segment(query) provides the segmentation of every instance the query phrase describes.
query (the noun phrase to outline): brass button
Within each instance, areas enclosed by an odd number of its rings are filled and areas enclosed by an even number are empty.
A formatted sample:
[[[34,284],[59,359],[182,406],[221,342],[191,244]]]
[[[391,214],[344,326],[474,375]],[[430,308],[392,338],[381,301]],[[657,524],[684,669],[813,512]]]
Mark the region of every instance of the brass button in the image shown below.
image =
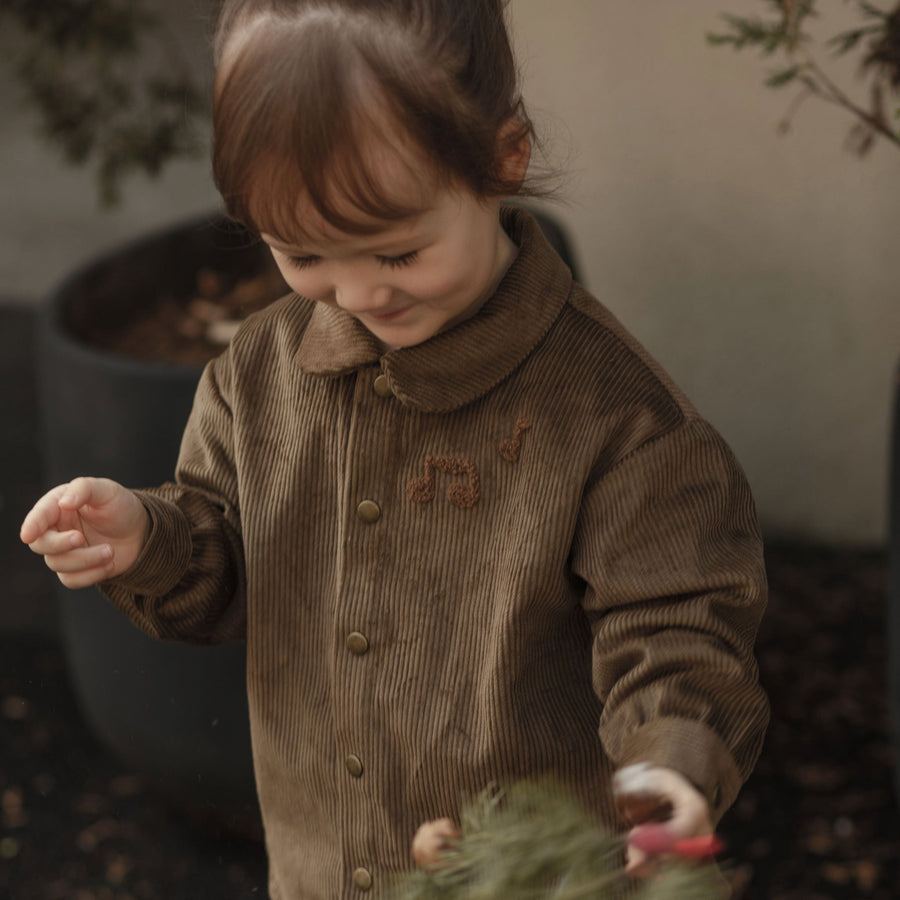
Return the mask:
[[[351,754],[346,757],[345,764],[347,770],[353,777],[357,778],[361,777],[363,770],[362,762],[358,756]]]
[[[375,522],[381,517],[381,510],[378,504],[370,500],[364,500],[358,505],[357,514],[362,521],[370,524]]]
[[[371,874],[367,869],[360,867],[355,870],[353,874],[353,881],[355,886],[362,891],[369,891],[373,885],[373,879]]]
[[[369,642],[364,634],[357,632],[350,633],[346,640],[346,645],[350,652],[358,656],[364,655],[369,650]]]
[[[375,378],[373,386],[375,393],[382,398],[388,398],[394,395],[387,376],[382,374]]]

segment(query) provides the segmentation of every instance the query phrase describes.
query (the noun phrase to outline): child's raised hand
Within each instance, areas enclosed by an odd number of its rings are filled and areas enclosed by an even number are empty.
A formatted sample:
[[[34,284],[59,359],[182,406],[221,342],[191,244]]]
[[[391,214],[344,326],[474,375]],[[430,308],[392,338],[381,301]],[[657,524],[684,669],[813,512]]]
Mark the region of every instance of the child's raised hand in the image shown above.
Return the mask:
[[[679,844],[689,844],[688,839],[711,835],[713,831],[708,803],[705,798],[683,775],[672,769],[642,763],[622,768],[614,777],[613,788],[617,807],[632,827],[628,841],[626,871],[639,877],[652,871],[652,858],[676,851]],[[714,856],[715,850],[712,842],[709,850]],[[647,840],[642,840],[642,832],[646,832]]]
[[[20,536],[33,552],[43,555],[47,566],[56,573],[64,586],[74,589],[82,588],[116,576],[124,572],[134,563],[144,544],[149,530],[149,515],[140,500],[129,490],[109,479],[81,477],[55,488],[43,496],[27,515],[21,527]]]

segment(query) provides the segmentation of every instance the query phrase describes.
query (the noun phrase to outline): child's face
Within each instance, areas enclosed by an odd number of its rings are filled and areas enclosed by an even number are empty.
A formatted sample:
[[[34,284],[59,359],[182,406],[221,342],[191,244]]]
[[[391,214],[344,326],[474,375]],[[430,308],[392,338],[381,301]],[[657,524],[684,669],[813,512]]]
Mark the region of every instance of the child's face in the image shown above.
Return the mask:
[[[499,201],[479,199],[467,189],[437,188],[431,193],[424,212],[398,222],[388,221],[374,234],[358,235],[341,232],[323,222],[311,232],[316,236],[294,244],[263,234],[288,285],[300,295],[340,308],[357,318],[386,348],[412,347],[451,327],[474,314],[495,289],[516,253],[514,246],[499,224]],[[314,214],[305,221],[317,221]]]

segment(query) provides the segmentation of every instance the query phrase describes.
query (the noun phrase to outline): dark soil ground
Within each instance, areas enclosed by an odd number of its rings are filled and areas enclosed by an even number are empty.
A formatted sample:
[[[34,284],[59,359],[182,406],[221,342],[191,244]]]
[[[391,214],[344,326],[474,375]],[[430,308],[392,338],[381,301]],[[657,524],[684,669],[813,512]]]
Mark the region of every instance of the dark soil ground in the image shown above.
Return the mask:
[[[900,817],[891,781],[892,759],[886,699],[885,593],[886,561],[880,554],[775,545],[768,553],[772,598],[758,644],[762,678],[771,694],[773,717],[764,752],[754,775],[722,826],[737,899],[900,898]],[[86,729],[71,692],[59,648],[50,637],[0,637],[0,897],[18,900],[253,900],[266,897],[264,852],[258,842],[228,835],[186,819],[102,748]]]

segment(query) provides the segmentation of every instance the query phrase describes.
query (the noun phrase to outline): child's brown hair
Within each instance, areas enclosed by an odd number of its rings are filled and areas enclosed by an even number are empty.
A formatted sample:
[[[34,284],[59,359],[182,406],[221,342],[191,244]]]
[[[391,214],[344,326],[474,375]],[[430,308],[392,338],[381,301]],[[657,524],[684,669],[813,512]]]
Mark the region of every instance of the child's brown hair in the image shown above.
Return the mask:
[[[268,232],[286,239],[306,232],[298,216],[298,199],[307,198],[328,224],[345,231],[375,231],[373,220],[396,219],[422,211],[407,199],[389,196],[370,154],[360,151],[374,139],[382,152],[394,150],[407,169],[425,162],[429,171],[415,173],[422,183],[422,206],[434,185],[460,184],[484,199],[522,193],[521,173],[511,173],[500,163],[505,153],[534,138],[533,127],[519,95],[518,76],[504,17],[505,0],[223,0],[215,40],[217,75],[214,103],[213,175],[230,215],[256,232]]]

